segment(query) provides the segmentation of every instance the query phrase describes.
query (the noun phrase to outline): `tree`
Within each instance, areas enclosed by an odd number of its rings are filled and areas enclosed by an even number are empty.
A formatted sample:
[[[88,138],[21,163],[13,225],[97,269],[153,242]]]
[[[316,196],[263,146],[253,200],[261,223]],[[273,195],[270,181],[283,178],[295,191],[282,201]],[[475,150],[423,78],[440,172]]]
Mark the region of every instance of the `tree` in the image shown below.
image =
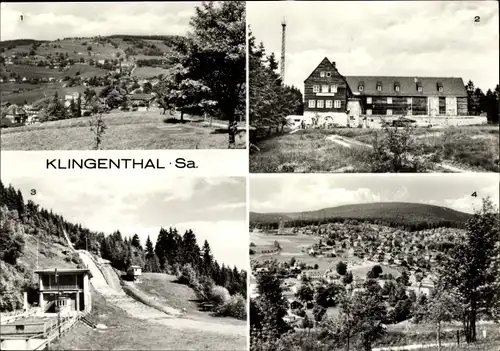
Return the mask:
[[[343,279],[343,283],[346,285],[351,284],[353,281],[353,275],[351,271],[346,271],[348,272],[344,275]]]
[[[498,208],[494,207],[490,199],[486,197],[483,201],[482,208],[475,213],[466,223],[466,234],[464,238],[459,238],[454,246],[443,259],[442,264],[439,268],[439,275],[444,291],[456,291],[456,299],[462,306],[462,318],[467,342],[476,342],[476,323],[478,314],[491,315],[499,298],[500,290],[500,270],[499,259],[500,253],[499,236],[499,219]]]
[[[437,286],[433,291],[428,301],[421,308],[421,314],[423,315],[423,319],[436,325],[436,338],[438,346],[438,351],[441,351],[441,330],[442,322],[449,322],[459,316],[459,307],[457,303],[457,297],[454,291],[444,290],[442,286]]]
[[[421,145],[417,144],[414,136],[415,132],[415,127],[408,123],[403,123],[403,127],[398,127],[398,124],[392,126],[383,120],[383,134],[380,140],[377,133],[374,134],[374,138],[372,143],[373,149],[371,171],[376,173],[381,172],[423,172],[427,167],[425,163],[418,157],[423,154]]]
[[[315,304],[315,305],[313,308],[313,315],[316,322],[321,322],[325,315],[326,315],[327,309],[321,305]]]
[[[245,1],[232,1],[230,2],[207,2],[196,8],[196,13],[191,19],[192,32],[188,37],[187,45],[183,45],[179,51],[184,53],[182,61],[182,66],[189,70],[189,78],[193,81],[185,86],[192,90],[195,81],[199,85],[208,87],[210,92],[208,100],[213,100],[217,103],[216,107],[221,113],[224,119],[231,125],[235,120],[237,110],[245,107],[245,98],[244,93],[246,77],[245,70],[246,60]],[[234,148],[234,132],[229,132],[229,148]]]
[[[139,236],[136,234],[134,234],[131,241],[131,246],[138,248],[140,248],[142,251],[142,247],[141,245]]]
[[[86,94],[85,98],[85,102],[86,106],[93,114],[89,121],[90,129],[94,136],[94,142],[93,149],[99,150],[103,140],[103,137],[106,131],[107,126],[103,118],[103,114],[106,109],[106,107],[100,99],[96,95],[95,90],[87,90],[83,93]]]
[[[336,325],[342,339],[346,341],[348,351],[350,344],[350,340],[353,336],[357,336],[358,341],[364,350],[371,350],[371,345],[374,341],[385,333],[382,323],[386,318],[387,311],[380,295],[371,293],[367,290],[352,294],[348,292],[340,297],[339,301],[340,309],[340,314],[336,321]]]
[[[295,294],[298,299],[305,302],[312,301],[314,297],[314,291],[311,285],[309,284],[302,284],[297,290],[296,294]]]
[[[337,273],[342,276],[346,274],[347,270],[347,266],[345,262],[341,261],[337,263],[336,268]]]
[[[370,277],[368,278],[372,278],[377,279],[383,272],[382,267],[380,265],[376,265],[372,267]]]

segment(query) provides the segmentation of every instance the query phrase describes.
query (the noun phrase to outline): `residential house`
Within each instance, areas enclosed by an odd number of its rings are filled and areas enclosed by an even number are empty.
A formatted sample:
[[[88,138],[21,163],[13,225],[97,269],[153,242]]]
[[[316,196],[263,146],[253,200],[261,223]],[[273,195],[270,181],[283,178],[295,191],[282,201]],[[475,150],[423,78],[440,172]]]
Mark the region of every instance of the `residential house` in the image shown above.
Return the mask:
[[[15,104],[8,106],[5,113],[6,113],[6,118],[10,120],[13,123],[17,123],[24,124],[26,120],[28,117],[28,115],[24,109]]]

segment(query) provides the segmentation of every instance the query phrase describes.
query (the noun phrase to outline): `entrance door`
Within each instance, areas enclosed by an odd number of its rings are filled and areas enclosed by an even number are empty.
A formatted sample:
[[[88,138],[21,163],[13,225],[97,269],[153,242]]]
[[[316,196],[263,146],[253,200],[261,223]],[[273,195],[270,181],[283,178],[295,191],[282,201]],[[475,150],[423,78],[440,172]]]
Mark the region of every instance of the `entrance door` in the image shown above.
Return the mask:
[[[437,116],[439,112],[439,97],[428,97],[428,101],[429,115],[432,117]]]
[[[361,114],[361,108],[360,101],[358,100],[351,100],[347,102],[347,110],[349,111],[348,116],[348,125],[357,126],[360,124],[359,118]]]

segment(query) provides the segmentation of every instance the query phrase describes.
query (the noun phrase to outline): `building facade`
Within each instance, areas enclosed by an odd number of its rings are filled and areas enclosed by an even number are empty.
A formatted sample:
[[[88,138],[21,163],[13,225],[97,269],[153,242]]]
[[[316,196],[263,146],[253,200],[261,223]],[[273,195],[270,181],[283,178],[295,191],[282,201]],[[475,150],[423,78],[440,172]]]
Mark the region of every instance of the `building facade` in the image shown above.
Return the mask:
[[[91,295],[89,281],[91,277],[91,273],[89,269],[47,269],[34,271],[39,275],[39,305],[44,312],[56,312],[58,309],[68,311],[90,311],[91,307]]]
[[[316,68],[304,82],[304,117],[311,118],[321,118],[327,122],[331,120],[335,124],[357,126],[362,124],[361,115],[370,116],[409,116],[448,117],[467,116],[467,93],[462,79],[446,77],[400,77],[378,76],[344,76],[339,73],[335,63],[325,57]]]
[[[329,122],[334,123],[345,122],[346,118],[345,112],[347,108],[348,99],[353,95],[346,80],[337,70],[335,62],[330,62],[326,56],[304,82],[304,117],[310,119],[321,118]]]

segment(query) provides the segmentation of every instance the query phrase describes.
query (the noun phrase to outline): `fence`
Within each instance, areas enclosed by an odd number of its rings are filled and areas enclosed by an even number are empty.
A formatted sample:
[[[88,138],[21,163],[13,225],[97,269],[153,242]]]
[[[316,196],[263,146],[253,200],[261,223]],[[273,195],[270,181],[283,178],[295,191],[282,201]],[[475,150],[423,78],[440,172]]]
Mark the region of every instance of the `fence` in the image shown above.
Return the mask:
[[[20,318],[32,316],[40,311],[40,307],[33,307],[26,310],[17,310],[9,312],[4,312],[0,313],[0,324],[3,324],[8,323]]]

